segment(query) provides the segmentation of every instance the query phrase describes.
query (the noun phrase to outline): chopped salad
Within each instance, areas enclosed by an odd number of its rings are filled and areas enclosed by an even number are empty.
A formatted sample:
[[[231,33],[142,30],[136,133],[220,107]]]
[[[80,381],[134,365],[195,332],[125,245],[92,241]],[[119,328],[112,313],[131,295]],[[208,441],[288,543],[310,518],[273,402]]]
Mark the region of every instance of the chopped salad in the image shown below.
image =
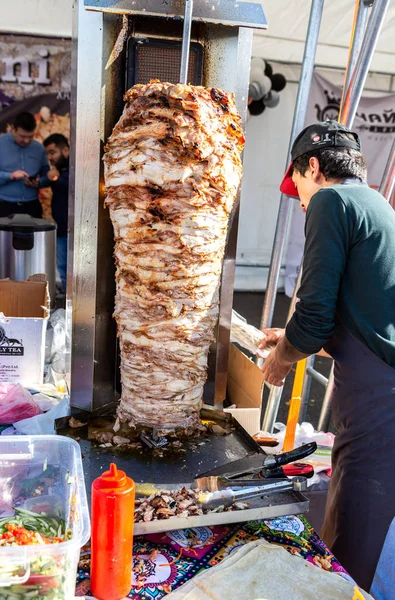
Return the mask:
[[[66,532],[64,520],[57,517],[51,517],[19,508],[15,508],[15,516],[0,519],[0,547],[5,546],[26,545],[43,544],[41,545],[59,543],[70,539],[70,534]]]
[[[70,596],[69,583],[65,577],[67,557],[60,552],[56,554],[45,551],[48,546],[58,544],[71,539],[71,531],[66,529],[65,521],[61,517],[49,516],[44,513],[36,513],[20,508],[14,508],[15,516],[0,518],[0,548],[32,545],[42,546],[43,552],[33,556],[30,561],[30,572],[29,577],[25,583],[1,587],[1,582],[25,574],[25,567],[8,561],[0,561],[0,600],[64,600]]]

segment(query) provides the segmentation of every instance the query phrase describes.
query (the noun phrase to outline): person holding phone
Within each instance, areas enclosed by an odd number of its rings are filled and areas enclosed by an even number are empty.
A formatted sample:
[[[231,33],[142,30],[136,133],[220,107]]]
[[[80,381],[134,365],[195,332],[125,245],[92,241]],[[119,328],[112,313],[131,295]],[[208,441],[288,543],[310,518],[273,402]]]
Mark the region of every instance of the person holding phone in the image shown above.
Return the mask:
[[[67,138],[63,135],[58,133],[54,133],[44,140],[44,147],[51,167],[44,177],[39,177],[39,187],[45,187],[50,186],[52,190],[52,199],[51,208],[53,218],[57,224],[57,266],[61,279],[63,291],[66,291],[67,259],[68,208],[69,172],[69,144]]]
[[[0,136],[0,218],[15,214],[28,214],[37,218],[42,218],[42,208],[38,196],[38,187],[37,178],[45,176],[49,168],[45,149],[40,143],[33,139],[36,128],[36,121],[32,113],[24,112],[17,115],[9,132]]]

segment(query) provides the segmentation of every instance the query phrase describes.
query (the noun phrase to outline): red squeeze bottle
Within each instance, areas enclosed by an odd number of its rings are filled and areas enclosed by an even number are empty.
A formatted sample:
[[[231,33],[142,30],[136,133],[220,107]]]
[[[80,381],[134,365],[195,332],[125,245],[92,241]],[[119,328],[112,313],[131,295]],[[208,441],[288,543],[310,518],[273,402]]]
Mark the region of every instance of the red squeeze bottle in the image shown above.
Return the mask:
[[[100,600],[120,600],[129,594],[132,584],[132,558],[135,496],[135,483],[122,471],[118,471],[116,465],[112,463],[109,470],[93,481],[92,488],[92,523],[91,546],[91,591],[94,597]]]

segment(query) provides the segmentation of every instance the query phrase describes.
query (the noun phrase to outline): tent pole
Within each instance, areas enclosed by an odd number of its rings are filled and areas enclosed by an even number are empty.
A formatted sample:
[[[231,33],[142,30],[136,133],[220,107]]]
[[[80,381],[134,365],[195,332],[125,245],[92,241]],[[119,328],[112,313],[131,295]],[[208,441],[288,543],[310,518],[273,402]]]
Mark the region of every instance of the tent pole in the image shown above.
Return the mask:
[[[356,0],[354,16],[347,63],[340,107],[338,120],[341,122],[341,115],[344,104],[345,97],[350,84],[351,77],[355,67],[362,44],[368,18],[369,11],[372,1],[373,0]]]
[[[394,190],[395,184],[395,137],[393,142],[388,159],[384,172],[379,191],[391,204],[391,205],[395,210],[395,201],[391,201],[392,194]]]
[[[301,72],[287,157],[287,167],[290,160],[290,152],[294,139],[304,126],[314,67],[315,58],[322,15],[324,0],[312,0],[309,22]],[[271,326],[283,253],[292,215],[292,199],[285,195],[281,194],[280,203],[272,251],[264,304],[261,319],[261,329]]]
[[[341,113],[341,123],[350,129],[354,120],[365,83],[371,62],[390,0],[374,0],[373,6],[364,35],[362,46],[352,73],[349,86],[346,93]]]
[[[343,97],[339,115],[339,122],[351,129],[355,117],[371,62],[385,16],[390,0],[374,0],[373,6],[364,35],[361,48],[351,75],[349,85],[346,91],[343,90]],[[319,420],[318,429],[323,431],[327,431],[330,421],[332,409],[330,400],[334,383],[333,368],[333,363],[332,368],[325,394]],[[393,160],[392,172],[394,176],[395,172],[394,144],[386,167],[386,173],[392,156]],[[389,199],[390,195],[382,194]],[[354,42],[354,38],[352,38],[352,45]]]
[[[283,390],[283,386],[271,386],[265,411],[263,420],[262,429],[263,431],[272,432],[276,421]],[[301,266],[290,305],[287,317],[287,324],[294,312],[297,299],[297,292],[300,286],[302,275],[302,266]]]

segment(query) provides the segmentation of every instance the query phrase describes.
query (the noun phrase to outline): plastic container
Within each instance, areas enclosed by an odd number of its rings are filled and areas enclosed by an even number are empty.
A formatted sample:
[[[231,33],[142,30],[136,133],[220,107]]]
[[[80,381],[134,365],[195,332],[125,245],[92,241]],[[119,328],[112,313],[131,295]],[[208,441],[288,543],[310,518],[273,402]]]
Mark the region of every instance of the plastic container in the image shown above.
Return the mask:
[[[135,483],[122,471],[118,470],[115,464],[111,464],[110,469],[93,481],[92,488],[92,529],[91,552],[91,580],[90,585],[93,596],[101,600],[120,600],[129,594],[132,584],[132,560],[135,494]]]
[[[87,502],[80,449],[74,440],[59,436],[45,435],[41,436],[16,436],[0,438],[0,519],[14,514],[13,506],[36,512],[42,510],[43,506],[51,507],[52,517],[54,512],[65,520],[66,526],[71,532],[71,539],[60,544],[0,547],[0,600],[61,600],[74,598],[77,567],[81,547],[89,540],[90,534],[89,512]]]

